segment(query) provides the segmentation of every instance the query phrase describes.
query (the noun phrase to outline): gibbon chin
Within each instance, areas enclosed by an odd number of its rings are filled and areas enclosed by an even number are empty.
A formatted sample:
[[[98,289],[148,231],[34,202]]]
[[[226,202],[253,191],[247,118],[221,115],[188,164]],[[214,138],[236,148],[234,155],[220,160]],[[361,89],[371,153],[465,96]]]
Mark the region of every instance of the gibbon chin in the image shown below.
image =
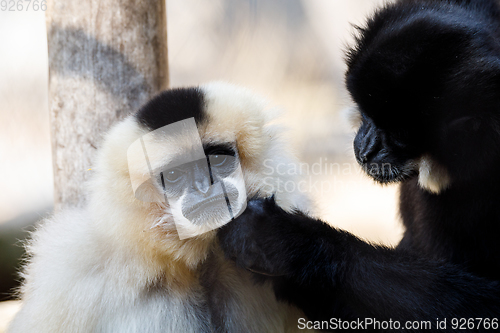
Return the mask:
[[[280,127],[272,124],[273,116],[265,101],[247,90],[227,84],[218,82],[191,88],[174,89],[162,92],[140,110],[112,128],[105,138],[93,168],[92,180],[87,184],[88,202],[84,208],[65,210],[39,224],[27,247],[29,258],[22,274],[24,281],[21,291],[23,306],[10,326],[9,333],[24,332],[118,332],[296,332],[299,317],[305,317],[297,308],[277,300],[269,283],[255,283],[250,272],[225,259],[216,239],[216,228],[237,216],[245,208],[242,202],[251,197],[275,195],[280,206],[287,210],[309,204],[303,194],[278,190],[278,182],[295,182],[298,176],[269,174],[270,168],[282,163],[296,163],[280,137]],[[237,170],[240,174],[240,183],[225,179]],[[184,223],[190,223],[190,233],[179,235]],[[171,207],[175,204],[180,208],[176,211]]]

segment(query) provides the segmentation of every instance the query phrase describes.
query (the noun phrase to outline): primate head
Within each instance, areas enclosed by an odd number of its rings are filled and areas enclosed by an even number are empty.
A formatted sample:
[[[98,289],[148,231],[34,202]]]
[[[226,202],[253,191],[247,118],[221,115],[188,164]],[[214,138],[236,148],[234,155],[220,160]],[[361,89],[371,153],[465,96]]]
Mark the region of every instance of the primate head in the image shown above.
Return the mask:
[[[269,176],[269,167],[276,169],[279,163],[294,163],[293,158],[279,137],[280,127],[270,123],[276,118],[273,110],[267,107],[267,102],[245,89],[222,83],[211,83],[199,87],[174,89],[163,92],[151,100],[137,112],[118,124],[108,133],[100,150],[91,183],[90,210],[93,214],[100,214],[94,220],[99,222],[110,242],[117,242],[127,247],[135,247],[143,253],[148,249],[156,256],[180,259],[193,265],[199,262],[215,239],[214,229],[230,221],[245,209],[247,197],[258,195],[270,196],[278,186],[272,182],[285,181],[294,176]],[[291,194],[276,195],[281,206],[290,207],[293,200]]]
[[[246,190],[235,142],[231,141],[203,143],[198,128],[201,124],[192,117],[184,120],[174,121],[139,138],[128,148],[127,155],[132,186],[137,199],[149,202],[160,201],[167,206],[176,225],[178,234],[181,239],[195,236],[222,226],[238,216],[246,208]],[[140,114],[145,112],[149,108],[156,108],[154,100],[142,109]],[[165,97],[158,95],[158,100]]]
[[[499,24],[484,16],[479,9],[466,11],[447,2],[423,1],[409,2],[386,6],[370,18],[365,28],[359,28],[356,44],[347,54],[346,85],[355,103],[359,128],[354,143],[355,158],[369,175],[379,182],[384,183],[403,181],[418,175],[420,186],[436,194],[449,187],[479,180],[494,174],[500,160],[500,42]]]

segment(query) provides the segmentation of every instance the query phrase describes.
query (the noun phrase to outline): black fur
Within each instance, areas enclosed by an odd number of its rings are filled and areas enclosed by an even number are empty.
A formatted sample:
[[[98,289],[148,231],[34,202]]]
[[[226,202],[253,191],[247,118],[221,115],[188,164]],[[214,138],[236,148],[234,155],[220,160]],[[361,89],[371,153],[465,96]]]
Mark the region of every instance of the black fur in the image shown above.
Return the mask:
[[[206,119],[206,115],[204,111],[204,96],[202,91],[198,88],[189,87],[191,88],[180,88],[163,91],[152,99],[137,112],[136,116],[139,122],[151,130],[155,130],[167,125],[190,118],[194,117],[197,124],[203,123]]]
[[[403,240],[396,249],[367,244],[347,232],[332,228],[322,222],[299,213],[291,214],[282,210],[271,200],[252,199],[243,215],[220,230],[220,241],[227,255],[235,259],[239,265],[281,277],[260,277],[273,280],[277,296],[300,306],[312,320],[375,318],[379,320],[428,320],[435,324],[437,318],[449,320],[446,331],[453,331],[449,321],[454,318],[500,318],[500,101],[500,9],[498,0],[402,0],[378,11],[360,31],[356,46],[348,54],[347,86],[363,117],[363,122],[354,143],[357,160],[373,178],[381,182],[401,181],[400,210],[406,230]],[[421,189],[417,183],[417,163],[422,156],[427,156],[444,167],[451,179],[450,186],[437,195]]]
[[[221,155],[234,156],[236,155],[235,150],[235,149],[231,143],[216,143],[218,144],[210,143],[205,143],[204,145],[203,143],[204,150],[206,155],[217,155],[217,154]]]
[[[238,265],[273,276],[261,275],[259,279],[269,279],[273,281],[277,297],[295,304],[303,310],[310,320],[328,320],[335,317],[344,320],[354,320],[358,318],[375,318],[379,320],[430,320],[434,325],[437,318],[450,320],[454,318],[497,318],[500,314],[500,287],[498,282],[479,277],[459,266],[441,259],[432,259],[410,248],[400,247],[394,249],[369,244],[344,231],[333,228],[323,222],[299,213],[286,213],[271,199],[253,199],[249,203],[245,212],[234,221],[219,230],[220,243],[227,256],[235,260]]]
[[[354,147],[358,161],[367,169],[383,170],[382,163],[391,164],[391,173],[371,174],[377,181],[402,181],[400,210],[407,230],[401,246],[411,247],[434,258],[444,259],[467,267],[470,271],[491,279],[500,280],[500,244],[497,239],[500,234],[500,174],[498,170],[500,163],[500,8],[495,0],[449,1],[421,1],[404,1],[379,12],[371,19],[359,38],[357,47],[350,51],[346,79],[348,88],[363,115],[363,122],[355,140]],[[404,166],[424,155],[439,163],[451,177],[451,185],[437,196],[417,186],[416,170]]]

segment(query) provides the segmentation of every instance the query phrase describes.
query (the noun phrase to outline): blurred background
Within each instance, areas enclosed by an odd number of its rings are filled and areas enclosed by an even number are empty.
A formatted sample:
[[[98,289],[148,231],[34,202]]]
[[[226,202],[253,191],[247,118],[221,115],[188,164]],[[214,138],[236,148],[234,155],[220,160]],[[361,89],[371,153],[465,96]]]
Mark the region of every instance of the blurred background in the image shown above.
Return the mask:
[[[402,234],[396,208],[397,188],[393,186],[381,187],[362,174],[353,157],[352,146],[353,133],[342,115],[342,110],[351,105],[343,86],[343,49],[352,42],[353,24],[363,24],[365,17],[385,1],[376,0],[167,0],[169,58],[171,86],[195,85],[213,80],[224,80],[247,87],[267,97],[273,105],[282,110],[282,120],[289,129],[287,137],[302,162],[309,163],[311,173],[304,175],[309,185],[308,191],[316,205],[316,215],[367,240],[392,245],[398,242]],[[47,46],[44,11],[16,12],[0,11],[0,188],[0,300],[10,299],[17,280],[16,272],[23,252],[21,242],[33,228],[34,223],[50,213],[52,205],[53,185],[47,93]],[[4,321],[16,310],[0,302],[0,333]]]

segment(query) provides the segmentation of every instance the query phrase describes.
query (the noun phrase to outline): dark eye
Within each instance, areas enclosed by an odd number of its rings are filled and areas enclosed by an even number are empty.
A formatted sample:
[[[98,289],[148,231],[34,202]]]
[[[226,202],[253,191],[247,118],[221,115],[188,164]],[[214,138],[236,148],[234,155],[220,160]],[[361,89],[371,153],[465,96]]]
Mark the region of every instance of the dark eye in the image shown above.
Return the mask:
[[[182,175],[182,173],[180,170],[176,169],[171,169],[173,170],[167,170],[164,174],[166,181],[171,182],[169,183],[174,183],[181,179]]]
[[[215,167],[217,167],[221,166],[225,164],[227,160],[227,156],[225,155],[212,155],[210,158],[211,165]]]

